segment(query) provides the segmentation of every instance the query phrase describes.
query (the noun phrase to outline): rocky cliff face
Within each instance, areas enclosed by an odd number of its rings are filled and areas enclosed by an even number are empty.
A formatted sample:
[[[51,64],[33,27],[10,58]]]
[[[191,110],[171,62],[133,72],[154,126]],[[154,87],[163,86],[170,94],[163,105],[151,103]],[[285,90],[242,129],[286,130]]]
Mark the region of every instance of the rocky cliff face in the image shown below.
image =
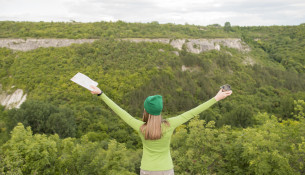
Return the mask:
[[[184,44],[185,44],[187,51],[194,53],[200,53],[205,51],[214,50],[220,50],[222,45],[223,46],[237,49],[241,51],[248,51],[251,49],[238,38],[233,38],[211,39],[178,39],[174,40],[163,38],[156,39],[134,38],[126,38],[120,40],[127,40],[133,42],[158,42],[171,45],[181,51]],[[20,39],[0,39],[0,47],[6,47],[15,50],[26,51],[36,49],[40,47],[63,47],[68,46],[74,43],[78,44],[85,43],[91,43],[95,41],[95,39],[26,39],[28,40]]]
[[[17,89],[16,91],[11,94],[7,94],[6,92],[0,91],[0,104],[8,109],[17,108],[19,108],[22,103],[26,101],[27,94],[24,94],[22,89]],[[1,89],[1,85],[0,87]]]
[[[74,43],[80,44],[85,43],[91,43],[95,41],[95,39],[25,39],[27,40],[21,39],[0,39],[0,47],[4,47],[12,49],[12,50],[27,51],[39,48],[40,47],[63,47],[68,46]]]
[[[183,45],[185,44],[187,51],[194,53],[199,53],[211,50],[220,50],[222,45],[223,46],[237,49],[241,51],[250,51],[250,50],[249,46],[248,46],[238,38],[232,38],[212,39],[178,39],[174,40],[166,39],[151,39],[133,38],[129,38],[127,39],[123,39],[121,40],[126,40],[134,42],[159,42],[172,45],[175,48],[182,50]]]

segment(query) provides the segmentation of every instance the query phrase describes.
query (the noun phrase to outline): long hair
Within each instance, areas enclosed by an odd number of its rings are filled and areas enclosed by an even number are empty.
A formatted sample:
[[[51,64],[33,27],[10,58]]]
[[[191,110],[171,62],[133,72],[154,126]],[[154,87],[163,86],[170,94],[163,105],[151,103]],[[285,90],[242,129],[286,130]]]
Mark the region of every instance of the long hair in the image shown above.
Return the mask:
[[[148,113],[144,110],[143,115],[143,122],[145,122],[141,127],[140,129],[142,134],[144,135],[145,140],[156,140],[160,139],[162,135],[162,131],[161,124],[164,123],[168,126],[170,125],[168,121],[162,119],[161,115],[152,115]]]

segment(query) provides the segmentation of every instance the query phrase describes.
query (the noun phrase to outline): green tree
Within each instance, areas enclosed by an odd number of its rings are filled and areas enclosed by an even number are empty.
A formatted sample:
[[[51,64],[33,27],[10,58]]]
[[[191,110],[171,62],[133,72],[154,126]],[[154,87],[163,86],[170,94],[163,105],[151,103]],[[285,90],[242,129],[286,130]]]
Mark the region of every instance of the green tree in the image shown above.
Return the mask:
[[[9,139],[9,135],[7,131],[7,125],[6,127],[7,119],[7,112],[4,107],[5,106],[1,106],[0,104],[0,146],[4,143]]]
[[[65,108],[61,108],[57,113],[52,113],[48,118],[46,122],[46,133],[54,134],[58,134],[61,138],[70,137],[75,137],[76,135],[76,129],[75,116],[73,111],[69,109]]]
[[[82,137],[81,142],[77,143],[70,138],[64,139],[61,144],[62,146],[62,155],[59,161],[60,172],[65,172],[65,174],[118,174],[116,175],[122,174],[133,175],[135,170],[135,165],[138,165],[140,160],[140,154],[131,150],[127,150],[125,146],[113,140],[108,143],[106,151],[99,142],[90,142],[87,137]]]
[[[60,135],[60,137],[74,137],[76,134],[76,126],[74,113],[72,110],[65,108],[59,108],[51,104],[45,102],[34,100],[29,100],[21,105],[20,109],[14,109],[9,111],[8,114],[7,126],[9,131],[19,122],[23,123],[26,126],[31,126],[33,133],[39,133],[52,134],[56,133]]]
[[[241,104],[241,105],[234,107],[230,112],[225,114],[223,118],[219,121],[221,125],[230,125],[236,127],[241,127],[245,128],[253,125],[253,118],[254,112],[252,106],[245,104]]]
[[[302,141],[301,143],[293,144],[291,145],[292,151],[292,163],[293,161],[292,167],[293,167],[301,173],[299,174],[304,174],[305,172],[305,141],[304,137],[302,137]]]
[[[227,32],[231,31],[232,29],[231,30],[231,26],[230,22],[225,22],[224,26],[224,30]]]
[[[10,140],[2,146],[0,153],[0,172],[7,174],[55,174],[56,168],[55,164],[57,159],[57,152],[56,143],[59,138],[56,136],[48,137],[44,135],[37,134],[33,136],[30,127],[26,128],[19,122],[18,125],[13,129]]]
[[[298,100],[296,101],[295,99],[294,104],[294,112],[292,112],[292,114],[295,119],[304,120],[305,118],[305,104],[304,100]]]

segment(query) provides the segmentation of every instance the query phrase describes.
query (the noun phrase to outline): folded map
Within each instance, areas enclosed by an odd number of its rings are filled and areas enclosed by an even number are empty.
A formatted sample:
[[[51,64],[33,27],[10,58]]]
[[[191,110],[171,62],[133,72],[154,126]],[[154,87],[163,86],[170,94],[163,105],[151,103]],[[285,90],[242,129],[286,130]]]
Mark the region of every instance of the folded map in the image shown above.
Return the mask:
[[[84,87],[85,88],[89,89],[88,90],[92,91],[94,90],[90,87],[91,85],[96,86],[98,85],[98,83],[94,81],[87,76],[79,72],[75,75],[75,76],[71,78],[71,82],[72,81]]]

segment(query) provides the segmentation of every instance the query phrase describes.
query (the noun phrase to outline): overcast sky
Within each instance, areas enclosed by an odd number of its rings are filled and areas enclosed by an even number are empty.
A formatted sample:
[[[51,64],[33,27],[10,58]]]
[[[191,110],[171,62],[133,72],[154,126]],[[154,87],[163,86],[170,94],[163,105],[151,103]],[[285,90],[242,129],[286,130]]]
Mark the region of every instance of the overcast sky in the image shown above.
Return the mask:
[[[127,22],[148,22],[157,21],[162,24],[165,23],[186,24],[184,23],[199,25],[219,24],[223,25],[227,20],[233,25],[245,26],[272,25],[298,25],[305,22],[305,0],[0,0],[0,21],[70,21],[85,22],[108,21],[114,21],[121,20]]]

